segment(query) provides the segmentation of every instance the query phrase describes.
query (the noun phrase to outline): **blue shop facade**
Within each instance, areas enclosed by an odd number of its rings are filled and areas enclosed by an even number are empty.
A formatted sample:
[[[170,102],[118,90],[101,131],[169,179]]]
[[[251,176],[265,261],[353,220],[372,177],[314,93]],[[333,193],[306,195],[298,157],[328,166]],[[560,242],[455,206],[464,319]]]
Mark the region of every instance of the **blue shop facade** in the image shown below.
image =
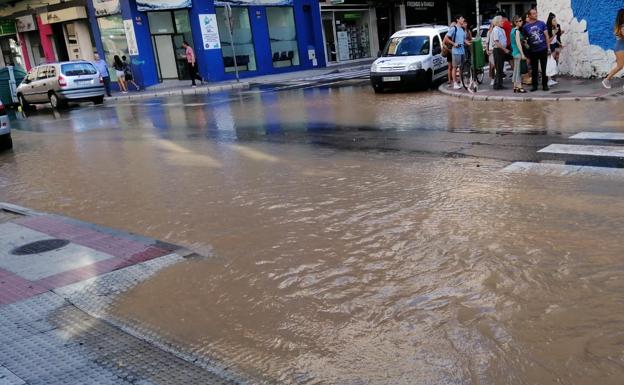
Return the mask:
[[[87,11],[96,50],[111,66],[114,55],[126,56],[132,66],[135,80],[144,87],[172,79],[190,79],[182,42],[187,40],[194,49],[199,72],[206,81],[218,81],[234,79],[237,68],[240,78],[310,69],[326,66],[321,18],[318,0],[229,0],[225,1],[203,0],[87,0]]]

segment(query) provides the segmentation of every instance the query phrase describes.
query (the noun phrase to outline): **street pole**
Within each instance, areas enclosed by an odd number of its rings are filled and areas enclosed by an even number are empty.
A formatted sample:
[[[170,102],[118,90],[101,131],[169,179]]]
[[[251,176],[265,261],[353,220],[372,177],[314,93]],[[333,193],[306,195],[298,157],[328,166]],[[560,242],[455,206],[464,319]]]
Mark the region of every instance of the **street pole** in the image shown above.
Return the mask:
[[[479,0],[475,0],[476,2],[476,10],[477,28],[477,36],[481,36],[480,25],[481,27],[480,14],[480,9]]]
[[[233,39],[233,35],[232,31],[233,25],[232,12],[230,4],[225,3],[225,8],[227,20],[228,31],[230,39],[235,70],[235,74],[237,82],[240,82],[237,61],[235,47]]]

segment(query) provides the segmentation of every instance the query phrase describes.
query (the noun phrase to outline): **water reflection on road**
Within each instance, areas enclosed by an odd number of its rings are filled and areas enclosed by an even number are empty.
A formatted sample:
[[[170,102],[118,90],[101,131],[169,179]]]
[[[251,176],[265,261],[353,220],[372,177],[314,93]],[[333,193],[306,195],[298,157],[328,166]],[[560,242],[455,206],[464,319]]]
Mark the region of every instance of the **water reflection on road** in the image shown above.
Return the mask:
[[[383,384],[619,384],[624,374],[622,294],[624,290],[623,247],[618,234],[623,225],[622,181],[542,177],[499,173],[505,162],[483,159],[458,159],[402,152],[344,151],[342,146],[314,146],[322,133],[323,144],[356,140],[365,134],[386,141],[388,136],[374,132],[475,131],[566,133],[590,129],[618,129],[624,114],[607,103],[548,104],[543,112],[533,104],[469,103],[432,94],[394,94],[377,97],[365,87],[189,98],[185,107],[176,99],[167,100],[168,105],[132,103],[112,108],[95,108],[70,111],[54,124],[52,115],[40,114],[17,124],[31,131],[16,132],[16,153],[0,155],[0,189],[1,199],[128,230],[184,245],[214,257],[206,260],[189,260],[161,272],[119,299],[115,313],[137,321],[196,352],[220,359],[256,377],[286,383]],[[604,120],[591,124],[591,115],[600,113]]]

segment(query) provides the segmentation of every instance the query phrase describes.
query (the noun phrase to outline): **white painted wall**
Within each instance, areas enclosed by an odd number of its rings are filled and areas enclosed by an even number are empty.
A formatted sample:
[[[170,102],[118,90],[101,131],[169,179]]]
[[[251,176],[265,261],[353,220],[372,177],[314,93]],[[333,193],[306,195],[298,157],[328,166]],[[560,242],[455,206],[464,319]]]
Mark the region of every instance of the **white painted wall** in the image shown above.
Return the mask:
[[[615,64],[615,55],[613,49],[605,50],[598,46],[590,44],[588,34],[586,30],[587,25],[585,20],[577,20],[573,15],[571,0],[537,0],[539,18],[545,22],[549,13],[552,12],[557,16],[558,21],[565,33],[562,35],[562,42],[564,47],[560,57],[560,61],[559,65],[561,73],[585,78],[605,76],[608,72]],[[612,23],[612,15],[605,16],[605,22]]]

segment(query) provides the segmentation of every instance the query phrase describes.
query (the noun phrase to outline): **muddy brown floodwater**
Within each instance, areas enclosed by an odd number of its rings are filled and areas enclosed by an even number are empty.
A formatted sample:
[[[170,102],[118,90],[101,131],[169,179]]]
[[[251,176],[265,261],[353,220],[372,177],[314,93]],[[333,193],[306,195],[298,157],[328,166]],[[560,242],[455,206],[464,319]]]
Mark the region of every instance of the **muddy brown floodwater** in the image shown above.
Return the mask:
[[[255,127],[264,132],[273,122],[308,123],[334,119],[320,111],[341,102],[354,104],[338,119],[356,125],[366,111],[359,105],[373,96],[370,90],[354,88],[326,93],[291,92],[236,100],[217,106],[132,106],[76,112],[54,130],[37,116],[30,125],[40,132],[16,132],[16,154],[1,156],[0,187],[1,199],[140,233],[184,245],[210,256],[170,266],[119,298],[114,315],[135,321],[194,352],[232,365],[255,379],[281,383],[358,384],[555,384],[620,385],[624,376],[624,244],[619,236],[624,225],[624,181],[612,179],[564,178],[501,173],[506,162],[478,159],[456,159],[399,152],[351,151],[299,142],[241,141],[222,139],[244,135],[236,127]],[[512,113],[518,124],[509,124],[510,128],[581,131],[592,122],[588,112],[611,114],[599,124],[616,130],[623,119],[606,104],[545,105],[562,116],[561,121],[542,113],[533,121],[536,105],[524,104]],[[424,104],[418,119],[431,119],[433,129],[500,129],[504,104],[483,104],[458,123],[435,120],[449,105],[468,111],[470,104],[434,96],[405,108]],[[377,125],[391,125],[397,106],[388,102],[385,108],[377,108]],[[305,98],[308,113],[298,121],[292,109]],[[229,134],[202,131],[213,126]],[[76,121],[92,116],[90,126]],[[386,100],[400,100],[405,97],[391,94]],[[396,123],[409,130],[406,119]]]

